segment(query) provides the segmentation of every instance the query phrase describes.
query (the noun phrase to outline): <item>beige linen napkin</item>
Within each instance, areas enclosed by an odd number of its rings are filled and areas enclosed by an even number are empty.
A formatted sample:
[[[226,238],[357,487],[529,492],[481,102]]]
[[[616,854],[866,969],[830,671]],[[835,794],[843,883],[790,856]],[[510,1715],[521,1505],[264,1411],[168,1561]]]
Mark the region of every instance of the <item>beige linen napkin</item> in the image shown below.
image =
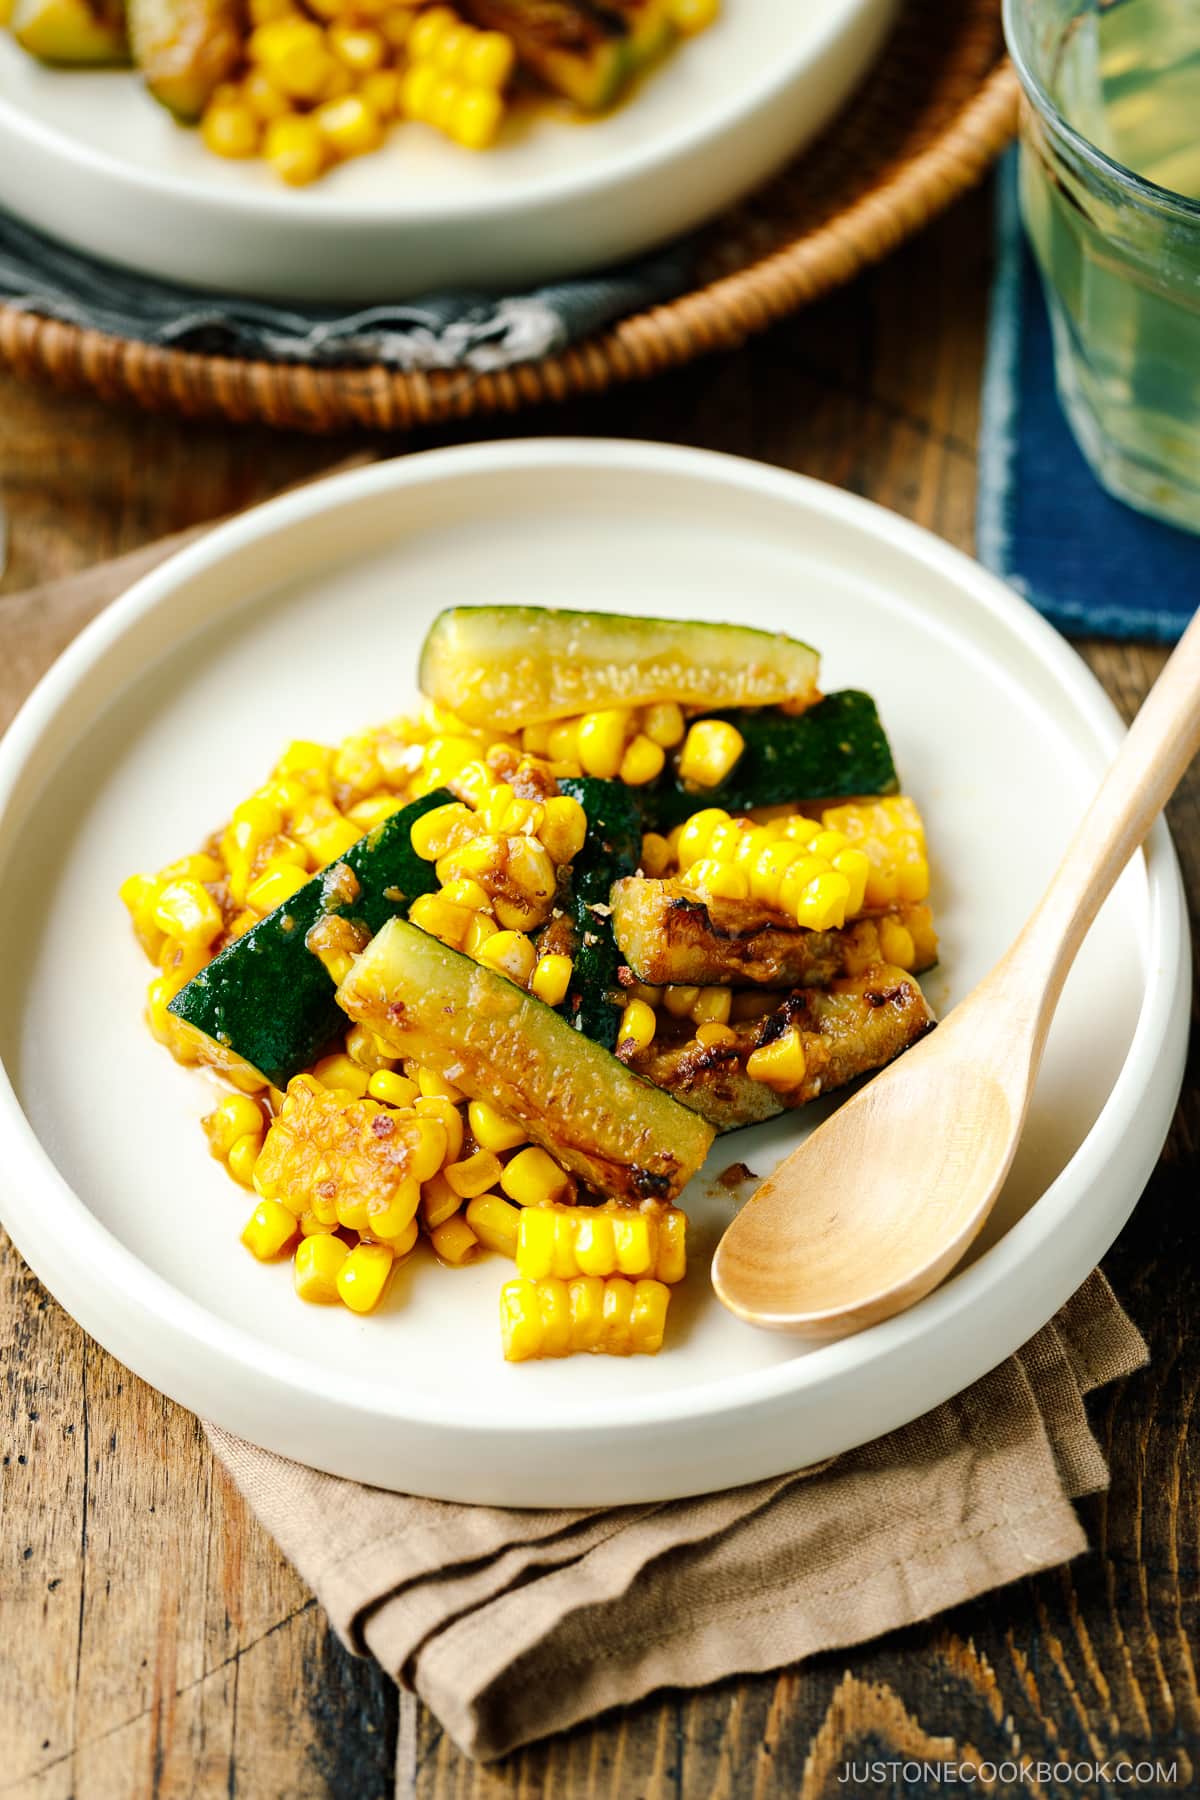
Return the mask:
[[[424,1698],[462,1750],[484,1760],[662,1686],[697,1686],[734,1673],[763,1670],[876,1636],[1081,1552],[1087,1545],[1071,1501],[1108,1483],[1107,1469],[1086,1417],[1083,1394],[1135,1371],[1146,1359],[1145,1345],[1097,1271],[1055,1319],[1014,1357],[953,1400],[899,1431],[825,1465],[719,1495],[672,1503],[587,1511],[522,1511],[443,1504],[358,1486],[284,1460],[208,1426],[209,1439],[258,1516],[315,1591],[340,1634]],[[177,544],[178,538],[79,576],[0,599],[0,729],[53,656],[105,602]]]

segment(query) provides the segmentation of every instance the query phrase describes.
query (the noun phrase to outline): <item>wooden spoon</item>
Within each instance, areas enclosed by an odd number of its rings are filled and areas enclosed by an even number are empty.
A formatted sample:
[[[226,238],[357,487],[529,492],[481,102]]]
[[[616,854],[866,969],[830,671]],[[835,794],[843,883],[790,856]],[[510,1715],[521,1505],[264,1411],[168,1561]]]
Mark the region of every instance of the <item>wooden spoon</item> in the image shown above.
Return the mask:
[[[1049,1027],[1068,971],[1101,905],[1200,748],[1200,614],[1196,615],[1141,709],[1045,894],[1010,950],[976,989],[932,1033],[853,1096],[764,1182],[723,1235],[711,1270],[715,1291],[725,1307],[752,1324],[822,1340],[849,1335],[901,1311],[929,1293],[958,1262],[987,1219],[1013,1161]]]

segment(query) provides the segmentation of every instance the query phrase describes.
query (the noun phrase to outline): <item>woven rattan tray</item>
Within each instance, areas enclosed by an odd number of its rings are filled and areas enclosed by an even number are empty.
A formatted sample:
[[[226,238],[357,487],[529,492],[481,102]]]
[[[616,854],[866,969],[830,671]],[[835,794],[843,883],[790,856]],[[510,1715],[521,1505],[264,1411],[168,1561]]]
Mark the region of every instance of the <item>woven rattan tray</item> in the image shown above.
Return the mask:
[[[732,347],[879,260],[981,177],[1015,130],[1018,85],[1003,55],[999,0],[903,0],[902,18],[868,82],[817,144],[765,188],[709,226],[702,237],[699,285],[689,293],[631,317],[558,355],[496,373],[400,372],[382,367],[332,369],[270,363],[157,348],[0,307],[0,362],[20,373],[153,409],[324,432],[358,426],[387,431],[517,409],[644,378],[714,350]]]

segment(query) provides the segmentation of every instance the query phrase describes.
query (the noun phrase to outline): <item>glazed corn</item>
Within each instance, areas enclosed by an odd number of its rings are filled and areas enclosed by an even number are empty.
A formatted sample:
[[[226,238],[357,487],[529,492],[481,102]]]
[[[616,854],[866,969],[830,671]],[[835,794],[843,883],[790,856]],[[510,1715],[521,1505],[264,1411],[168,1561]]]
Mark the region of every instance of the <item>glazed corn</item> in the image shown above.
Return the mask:
[[[648,858],[659,875],[670,871],[669,854],[677,860],[681,882],[703,899],[753,899],[796,920],[799,925],[817,930],[838,929],[865,910],[926,898],[930,875],[922,824],[913,802],[905,796],[826,809],[819,822],[799,813],[759,823],[750,818],[732,818],[720,808],[699,809],[677,831],[673,853],[668,839],[643,845],[643,862]]]
[[[578,1275],[605,1277],[615,1274],[633,1277],[648,1277],[669,1284],[682,1280],[686,1266],[686,1215],[677,1208],[667,1207],[656,1213],[615,1206],[581,1207],[546,1205],[521,1211],[515,1257],[519,1273],[534,1280],[549,1276],[566,1280]]]
[[[586,1351],[617,1355],[654,1354],[661,1348],[671,1290],[653,1278],[631,1281],[622,1276],[580,1276],[567,1281],[552,1276],[535,1280],[521,1276],[504,1284],[500,1297],[501,1329],[504,1357],[514,1362]]]

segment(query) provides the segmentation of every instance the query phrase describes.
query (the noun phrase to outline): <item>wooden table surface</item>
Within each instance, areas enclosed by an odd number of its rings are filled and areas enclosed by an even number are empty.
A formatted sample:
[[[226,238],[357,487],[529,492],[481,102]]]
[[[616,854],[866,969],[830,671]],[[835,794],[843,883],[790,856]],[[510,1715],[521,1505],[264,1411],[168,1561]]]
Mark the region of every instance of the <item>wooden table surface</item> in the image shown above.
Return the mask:
[[[1200,1073],[1193,1058],[1182,1108],[1155,1178],[1105,1266],[1117,1291],[1153,1346],[1150,1370],[1098,1397],[1092,1415],[1112,1466],[1112,1491],[1082,1505],[1092,1552],[1069,1567],[1021,1583],[898,1635],[791,1670],[648,1700],[483,1770],[459,1756],[430,1715],[330,1636],[319,1608],[209,1456],[195,1419],[130,1376],[64,1315],[5,1243],[0,1243],[0,1449],[0,1794],[50,1800],[135,1800],[143,1795],[282,1800],[400,1795],[463,1800],[742,1800],[853,1793],[836,1778],[844,1758],[962,1757],[1084,1763],[1122,1756],[1176,1765],[1175,1781],[1143,1780],[1138,1792],[1200,1791],[1200,1701],[1195,1664],[1200,1608],[1200,1520],[1197,1493],[1200,1277],[1192,1248],[1200,1132]],[[596,401],[504,423],[498,432],[649,436],[754,456],[867,494],[966,549],[972,548],[978,402],[990,255],[990,199],[976,194],[877,272],[738,353]],[[6,593],[245,505],[364,446],[364,440],[309,440],[109,412],[92,401],[31,389],[0,375],[0,484],[11,522],[10,562],[0,589],[0,656]],[[1161,651],[1089,642],[1081,649],[1126,715],[1132,713],[1163,662]],[[1194,768],[1172,811],[1193,909],[1200,898],[1200,769]],[[1072,1776],[1019,1791],[1058,1795],[1100,1793],[1094,1781]],[[898,1776],[869,1792],[920,1795],[926,1786]],[[82,1080],[93,1032],[74,1020]],[[468,429],[438,434],[438,443],[497,433]],[[390,445],[397,452],[423,447],[428,436]]]

